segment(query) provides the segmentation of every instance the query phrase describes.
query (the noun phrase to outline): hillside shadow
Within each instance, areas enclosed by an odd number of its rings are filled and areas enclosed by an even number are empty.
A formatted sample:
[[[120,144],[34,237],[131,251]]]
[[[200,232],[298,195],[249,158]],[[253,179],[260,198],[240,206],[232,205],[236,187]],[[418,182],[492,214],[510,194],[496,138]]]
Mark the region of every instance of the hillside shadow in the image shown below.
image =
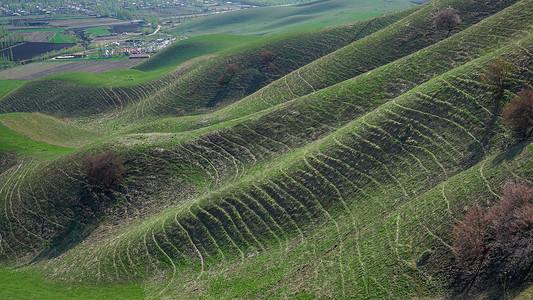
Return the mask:
[[[32,261],[32,263],[56,258],[60,256],[80,244],[96,230],[101,223],[105,220],[106,212],[116,201],[113,192],[100,190],[96,191],[81,188],[79,191],[79,201],[72,207],[66,208],[74,211],[75,215],[64,227],[61,231],[58,231],[54,238],[48,242],[44,250],[39,253]]]

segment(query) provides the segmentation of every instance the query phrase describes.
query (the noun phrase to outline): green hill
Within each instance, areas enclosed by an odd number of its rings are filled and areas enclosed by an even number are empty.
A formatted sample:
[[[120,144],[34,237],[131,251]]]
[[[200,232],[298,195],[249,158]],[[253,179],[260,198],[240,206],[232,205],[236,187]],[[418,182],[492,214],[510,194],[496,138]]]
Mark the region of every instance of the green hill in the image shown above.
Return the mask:
[[[219,33],[257,35],[271,35],[306,29],[319,28],[371,17],[384,13],[407,8],[416,5],[410,1],[406,0],[390,1],[360,0],[356,1],[350,0],[327,0],[323,1],[313,1],[292,6],[255,8],[209,16],[184,23],[172,31],[176,33],[189,36],[194,36],[211,33]]]
[[[8,280],[0,284],[9,297],[108,297],[112,283],[117,285],[116,298],[225,299],[276,298],[437,299],[512,298],[533,283],[530,251],[515,245],[517,251],[526,251],[522,262],[513,262],[503,253],[499,266],[473,261],[474,273],[464,273],[453,255],[453,226],[462,221],[469,207],[479,206],[486,210],[501,199],[506,181],[533,185],[533,139],[517,140],[502,121],[502,106],[533,83],[533,1],[436,0],[405,11],[345,25],[265,38],[182,63],[165,77],[141,86],[97,88],[57,81],[53,92],[44,89],[45,80],[30,82],[0,100],[2,111],[38,111],[66,116],[80,125],[105,126],[98,134],[41,114],[0,114],[5,130],[0,139],[10,141],[12,150],[0,157],[7,163],[0,170],[0,271],[7,279],[26,280],[17,286]],[[83,159],[110,150],[119,152],[125,171],[119,183],[109,186],[95,185],[84,171]],[[267,69],[259,58],[265,50],[277,54],[271,62],[283,70],[252,90],[235,92],[248,86],[242,73]],[[496,59],[504,59],[511,67],[502,91],[481,79]],[[462,22],[447,39],[447,30],[436,30],[432,24],[437,13],[450,7],[458,9]],[[16,140],[72,147],[48,157],[20,150]],[[223,87],[215,82],[231,63],[238,66],[215,105],[208,106]],[[40,276],[47,276],[47,286],[26,284],[39,281]],[[159,69],[164,53],[147,68]],[[197,114],[176,117],[176,109]],[[515,267],[512,274],[503,272],[505,263]],[[106,114],[94,114],[95,107]]]
[[[0,99],[0,112],[37,111],[62,117],[85,117],[100,113],[108,113],[117,114],[116,109],[120,110],[120,115],[127,113],[125,117],[136,119],[165,115],[172,116],[209,111],[215,106],[230,103],[254,92],[273,81],[298,68],[367,35],[374,33],[410,13],[410,10],[381,16],[373,19],[308,32],[287,34],[263,39],[239,46],[231,51],[227,49],[220,53],[196,58],[183,63],[162,77],[139,85],[102,87],[74,84],[81,82],[77,78],[73,83],[74,73],[28,82],[23,89],[19,89]],[[173,60],[174,49],[180,49],[180,43],[171,49],[153,57],[155,64],[148,60],[144,67],[156,66],[160,60]],[[236,64],[240,70],[232,81],[221,86],[217,80],[222,76],[230,77],[225,70],[229,64]],[[265,64],[260,55],[266,51],[272,51],[276,55],[272,66]],[[84,82],[101,82],[84,77],[100,78],[91,74],[82,76]],[[145,74],[155,74],[138,70],[125,71]],[[206,38],[220,40],[219,35]],[[124,123],[122,119],[117,123]]]

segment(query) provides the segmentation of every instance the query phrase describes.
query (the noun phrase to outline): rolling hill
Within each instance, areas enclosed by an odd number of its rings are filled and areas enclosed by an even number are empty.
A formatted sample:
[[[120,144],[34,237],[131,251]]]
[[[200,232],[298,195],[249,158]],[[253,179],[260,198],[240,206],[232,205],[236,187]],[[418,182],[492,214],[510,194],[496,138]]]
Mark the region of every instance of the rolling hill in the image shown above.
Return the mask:
[[[507,181],[533,186],[533,138],[518,140],[503,123],[501,107],[523,90],[533,89],[533,0],[433,0],[420,6],[348,24],[251,40],[232,46],[217,43],[201,56],[183,62],[174,55],[193,51],[177,45],[139,66],[139,72],[164,70],[166,57],[177,67],[150,81],[128,86],[88,86],[61,80],[31,81],[0,99],[0,162],[0,272],[6,279],[0,286],[9,297],[90,298],[101,297],[175,299],[210,298],[335,298],[378,299],[447,298],[460,299],[513,297],[533,284],[532,268],[504,269],[515,264],[502,255],[501,266],[479,264],[474,273],[464,273],[453,252],[453,227],[464,219],[470,207],[481,206],[485,211],[501,200]],[[86,160],[110,150],[118,153],[125,171],[113,185],[96,185],[86,171]],[[462,21],[447,38],[447,30],[436,30],[433,23],[437,13],[450,7],[457,9]],[[511,67],[501,90],[481,78],[500,59]],[[332,1],[315,1],[295,8],[315,7]],[[270,60],[261,59],[267,50],[275,54]],[[206,43],[213,37],[204,37],[190,43]],[[532,264],[529,253],[521,265]],[[78,124],[65,123],[60,116]]]
[[[267,7],[247,9],[230,13],[224,13],[205,17],[186,22],[177,27],[172,32],[187,36],[194,36],[211,33],[216,33],[256,35],[271,35],[311,28],[317,28],[349,22],[354,20],[372,17],[384,13],[407,8],[416,5],[412,1],[404,0],[386,1],[364,0],[360,1],[340,0],[321,0],[317,1],[309,1],[291,6],[277,7]]]

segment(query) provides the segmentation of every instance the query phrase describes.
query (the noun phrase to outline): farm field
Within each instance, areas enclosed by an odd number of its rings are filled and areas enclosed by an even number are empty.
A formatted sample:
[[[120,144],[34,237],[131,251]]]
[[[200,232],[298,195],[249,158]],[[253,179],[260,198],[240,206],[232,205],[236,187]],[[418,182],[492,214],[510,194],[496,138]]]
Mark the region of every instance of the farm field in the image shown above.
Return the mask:
[[[24,35],[26,41],[31,42],[40,42],[45,43],[50,41],[59,31],[63,31],[63,29],[51,29],[49,30],[25,30],[17,31],[20,33]]]
[[[52,43],[48,42],[25,42],[11,48],[13,52],[13,60],[16,61],[23,60],[27,60],[46,53],[51,51],[55,51],[63,49],[72,47],[76,45],[75,43]]]
[[[190,38],[176,43],[134,67],[100,74],[66,73],[23,82],[6,81],[5,91],[16,88],[0,98],[0,269],[2,295],[12,298],[225,299],[528,299],[533,287],[533,121],[529,116],[533,101],[533,0],[433,0],[417,6],[414,2],[360,0],[365,12],[338,11],[353,2],[345,0],[321,0],[288,7],[298,20],[310,14],[309,23],[283,22],[262,36],[215,34]],[[313,30],[313,19],[334,17],[348,19],[359,13],[380,13],[384,6],[406,4],[403,10]],[[442,17],[451,14],[453,26],[439,26]],[[238,19],[244,32],[260,28],[245,28],[252,20]],[[279,34],[293,25],[303,30]]]
[[[71,19],[57,20],[53,20],[48,23],[52,26],[61,27],[67,27],[83,25],[88,25],[101,24],[112,23],[121,22],[120,20],[113,18],[69,18]]]
[[[131,68],[143,61],[141,60],[136,60],[122,59],[120,60],[88,60],[66,61],[54,61],[34,63],[6,70],[0,72],[0,79],[31,80],[53,75],[75,72],[81,72],[95,74],[99,74],[107,72]]]

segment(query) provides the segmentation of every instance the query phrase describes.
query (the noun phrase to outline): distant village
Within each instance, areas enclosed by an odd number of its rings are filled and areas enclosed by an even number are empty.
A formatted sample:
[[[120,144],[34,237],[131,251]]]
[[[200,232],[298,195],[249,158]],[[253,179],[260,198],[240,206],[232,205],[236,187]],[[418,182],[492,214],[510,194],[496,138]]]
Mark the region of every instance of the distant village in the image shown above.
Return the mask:
[[[55,1],[47,1],[48,5],[37,1],[27,1],[21,2],[13,1],[5,3],[0,3],[0,12],[2,16],[22,16],[39,15],[44,16],[77,14],[97,17],[102,16],[113,16],[124,19],[130,19],[134,17],[132,12],[143,10],[156,10],[180,7],[200,8],[202,13],[212,13],[256,7],[257,6],[237,2],[225,1],[221,2],[213,1],[189,0],[151,1],[120,0],[116,1],[107,0],[79,1],[66,0],[62,1],[56,1],[58,4],[50,4]]]

